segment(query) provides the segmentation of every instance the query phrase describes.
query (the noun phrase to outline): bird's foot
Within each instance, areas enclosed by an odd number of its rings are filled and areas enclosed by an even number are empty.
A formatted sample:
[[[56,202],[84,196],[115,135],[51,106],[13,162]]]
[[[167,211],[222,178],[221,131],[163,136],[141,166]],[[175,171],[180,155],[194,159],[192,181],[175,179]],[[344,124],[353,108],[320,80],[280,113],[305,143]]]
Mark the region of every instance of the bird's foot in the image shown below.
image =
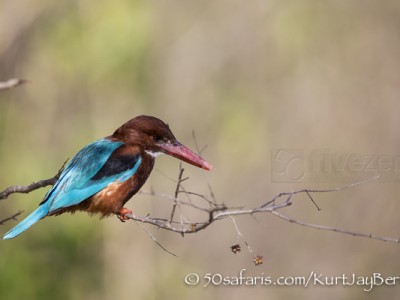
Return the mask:
[[[121,209],[116,213],[118,218],[119,218],[121,222],[124,222],[130,219],[130,218],[125,215],[129,215],[132,214],[132,211],[126,208],[123,208]]]

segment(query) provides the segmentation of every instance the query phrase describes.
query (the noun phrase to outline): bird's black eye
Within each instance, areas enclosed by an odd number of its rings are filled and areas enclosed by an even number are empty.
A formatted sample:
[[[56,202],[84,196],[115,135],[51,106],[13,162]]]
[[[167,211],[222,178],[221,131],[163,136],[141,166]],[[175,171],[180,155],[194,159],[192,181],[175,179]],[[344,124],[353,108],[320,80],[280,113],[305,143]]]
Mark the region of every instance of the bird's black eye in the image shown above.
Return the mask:
[[[154,135],[153,138],[154,141],[157,142],[161,141],[163,139],[158,135]]]

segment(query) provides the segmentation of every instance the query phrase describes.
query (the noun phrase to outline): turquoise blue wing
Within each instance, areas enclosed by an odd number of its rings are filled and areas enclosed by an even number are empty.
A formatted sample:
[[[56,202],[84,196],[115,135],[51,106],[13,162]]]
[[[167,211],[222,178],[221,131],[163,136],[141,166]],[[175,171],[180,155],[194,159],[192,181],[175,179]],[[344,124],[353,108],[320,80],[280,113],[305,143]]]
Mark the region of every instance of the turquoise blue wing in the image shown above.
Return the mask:
[[[60,175],[59,179],[47,194],[37,209],[3,236],[3,239],[10,239],[15,237],[27,229],[41,219],[50,213],[66,207],[76,205],[100,191],[110,183],[116,181],[123,182],[132,176],[137,170],[141,162],[141,158],[139,154],[123,155],[116,155],[115,150],[122,146],[123,142],[116,142],[106,139],[101,139],[83,148],[66,166]]]
[[[121,142],[116,142],[105,139],[101,139],[83,148],[70,162],[61,173],[58,181],[48,193],[41,204],[48,206],[49,213],[53,212],[57,210],[78,204],[93,195],[105,188],[108,184],[116,181],[123,182],[132,176],[137,170],[141,162],[141,158],[139,154],[135,155],[113,156],[114,151],[124,144]]]

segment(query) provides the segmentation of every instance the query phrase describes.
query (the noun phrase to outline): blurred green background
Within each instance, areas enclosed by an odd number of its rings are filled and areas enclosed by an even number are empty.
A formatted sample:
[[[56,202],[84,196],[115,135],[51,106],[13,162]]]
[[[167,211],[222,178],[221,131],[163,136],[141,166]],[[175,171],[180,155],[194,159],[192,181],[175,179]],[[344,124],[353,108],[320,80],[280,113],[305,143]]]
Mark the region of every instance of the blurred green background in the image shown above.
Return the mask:
[[[358,179],[335,177],[320,184],[317,179],[297,182],[276,182],[271,171],[273,149],[296,149],[305,153],[327,148],[330,153],[395,156],[399,153],[400,71],[400,6],[398,1],[321,1],[315,0],[193,1],[108,1],[0,0],[0,81],[13,77],[24,78],[31,82],[0,94],[0,189],[53,176],[65,160],[91,141],[110,134],[125,121],[139,114],[154,115],[168,122],[180,141],[193,149],[192,129],[196,132],[198,144],[208,146],[203,155],[217,168],[208,172],[186,165],[187,189],[206,194],[210,183],[218,201],[230,206],[253,207],[281,192],[304,188],[336,188]],[[256,299],[350,299],[399,298],[399,286],[380,286],[367,293],[357,286],[266,287],[186,286],[183,278],[190,273],[236,276],[245,267],[247,276],[307,276],[311,271],[329,276],[351,275],[370,276],[375,273],[391,276],[400,276],[399,245],[314,230],[287,223],[269,214],[236,218],[238,226],[255,253],[264,256],[264,264],[256,268],[245,248],[235,256],[228,248],[236,242],[237,232],[229,219],[214,224],[204,231],[184,237],[147,226],[164,246],[179,256],[174,258],[163,251],[133,222],[121,223],[116,217],[103,220],[80,213],[45,219],[16,239],[0,242],[0,299],[242,299],[247,296]],[[398,180],[380,180],[337,193],[313,195],[322,211],[317,211],[306,196],[298,195],[293,206],[280,211],[300,220],[379,235],[399,237],[398,199],[400,191]],[[143,189],[173,194],[175,185],[163,175],[175,178],[178,173],[178,161],[160,156],[155,170]],[[26,215],[38,205],[47,189],[41,189],[26,195],[16,194],[1,203],[1,219],[23,208]],[[138,194],[127,206],[140,215],[169,216],[170,208],[160,199]],[[17,223],[11,221],[1,226],[3,234]]]

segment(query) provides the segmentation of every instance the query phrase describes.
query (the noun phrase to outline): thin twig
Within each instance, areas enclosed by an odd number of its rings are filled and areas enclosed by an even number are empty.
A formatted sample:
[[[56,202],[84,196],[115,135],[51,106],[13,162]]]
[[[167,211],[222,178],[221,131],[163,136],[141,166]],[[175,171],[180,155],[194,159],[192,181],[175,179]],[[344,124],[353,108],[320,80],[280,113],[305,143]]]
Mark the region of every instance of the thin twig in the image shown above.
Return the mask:
[[[192,192],[185,190],[181,185],[181,188],[182,192],[186,194],[187,195],[192,195],[196,196],[201,199],[205,200],[211,207],[216,207],[216,205],[214,201],[209,200],[207,196],[205,195],[194,192]]]
[[[203,152],[204,152],[208,145],[204,145],[202,149],[199,148],[197,141],[196,135],[194,129],[192,132],[192,136],[195,146],[197,153],[201,156]]]
[[[209,210],[208,208],[204,208],[190,202],[183,201],[168,194],[164,193],[154,192],[153,190],[147,191],[143,190],[139,192],[139,194],[148,195],[158,197],[161,199],[167,200],[175,202],[176,201],[179,205],[183,205],[188,206],[201,211],[208,212]]]
[[[169,254],[176,257],[177,255],[167,249],[160,243],[157,240],[140,222],[136,221],[135,221],[143,231],[145,231],[150,238],[163,250]]]
[[[288,222],[307,227],[321,230],[337,232],[338,233],[349,235],[357,237],[361,237],[373,239],[383,241],[385,242],[400,243],[400,238],[384,237],[378,236],[371,234],[356,232],[351,231],[337,228],[320,225],[316,224],[308,223],[291,218],[287,216],[281,214],[276,211],[270,211],[272,214]]]
[[[215,195],[210,184],[208,184],[208,185],[210,196],[212,200],[212,201],[216,207],[218,204],[218,203],[216,199]]]
[[[172,222],[174,217],[175,212],[177,204],[178,204],[177,198],[180,190],[181,182],[187,179],[183,179],[182,181],[183,171],[184,173],[184,168],[182,168],[182,164],[180,161],[179,166],[179,173],[176,187],[174,197],[175,198],[170,216],[170,222]]]
[[[302,189],[290,192],[283,192],[276,195],[270,200],[262,205],[261,207],[265,207],[273,203],[279,198],[283,197],[284,196],[291,196],[302,193],[323,193],[336,192],[356,187],[362,184],[376,180],[380,177],[379,175],[362,181],[357,182],[344,186],[332,189]]]
[[[17,220],[17,218],[16,217],[22,214],[24,211],[21,210],[19,211],[18,212],[14,214],[9,217],[6,218],[2,220],[0,220],[0,225],[2,225],[6,222],[12,220]]]
[[[235,218],[231,216],[230,217],[236,230],[237,234],[237,242],[238,242],[240,238],[243,241],[247,248],[250,253],[252,254],[254,253],[253,250],[249,244],[248,244],[243,235],[240,231],[236,222]]]
[[[308,191],[306,191],[306,193],[311,200],[313,204],[314,204],[318,211],[322,210],[321,209],[314,200]]]

